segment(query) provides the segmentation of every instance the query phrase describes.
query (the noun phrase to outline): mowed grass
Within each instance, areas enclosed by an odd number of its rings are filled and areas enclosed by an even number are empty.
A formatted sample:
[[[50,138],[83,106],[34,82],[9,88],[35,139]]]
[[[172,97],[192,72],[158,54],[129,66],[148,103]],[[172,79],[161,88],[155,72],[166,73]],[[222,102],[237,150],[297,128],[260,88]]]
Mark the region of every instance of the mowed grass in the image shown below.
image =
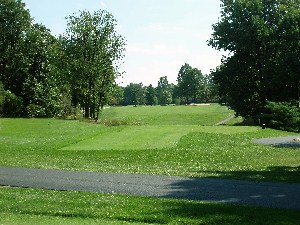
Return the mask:
[[[201,107],[188,106],[126,107],[110,108],[105,110],[102,116],[110,124],[133,124],[118,126],[106,126],[91,123],[50,119],[0,119],[0,166],[8,166],[96,171],[110,172],[173,175],[196,177],[205,177],[241,179],[260,181],[300,182],[300,148],[279,148],[251,143],[253,138],[295,135],[296,134],[269,129],[263,130],[258,127],[226,126],[212,126],[233,114],[223,106],[214,105]],[[0,187],[0,224],[297,224],[300,218],[299,212],[287,210],[256,208],[203,202],[171,199],[163,199],[76,192],[64,192]],[[157,111],[166,110],[160,114],[159,119],[155,120]]]
[[[100,117],[102,121],[119,121],[128,124],[151,125],[213,125],[234,114],[233,112],[226,107],[222,106],[218,104],[210,104],[212,105],[194,106],[140,106],[136,107],[132,106],[122,107],[112,107],[104,109]]]
[[[89,224],[131,224],[135,225],[158,224],[215,225],[219,224],[226,225],[258,225],[262,224],[267,225],[294,225],[298,224],[300,217],[299,211],[259,208],[194,201],[143,197],[137,197],[114,194],[105,194],[74,192],[64,192],[44,190],[0,187],[0,224],[7,224]]]
[[[50,119],[1,119],[0,138],[1,143],[0,150],[1,156],[0,165],[24,167],[79,170],[111,172],[171,175],[194,177],[216,177],[257,180],[296,182],[300,181],[299,171],[300,157],[299,148],[279,148],[254,144],[252,142],[253,138],[294,135],[295,134],[269,129],[263,130],[258,127],[218,126],[203,126],[199,121],[193,125],[183,125],[191,122],[183,122],[181,118],[177,125],[160,125],[124,126],[107,127],[102,125],[76,121],[69,121]],[[201,107],[187,106],[178,107],[174,106],[164,107],[145,107],[150,117],[154,117],[155,113],[161,108],[178,114],[177,109],[181,112],[182,108],[196,110],[201,115],[202,110],[209,111],[209,106],[213,112],[217,107],[221,107],[218,117],[226,118],[229,114],[226,107],[213,105]],[[119,111],[123,109],[128,112],[144,110],[143,107],[117,107]],[[186,116],[187,121],[191,121],[190,117]],[[112,112],[112,118],[116,117]],[[207,122],[204,118],[203,123]]]
[[[61,149],[64,150],[122,150],[155,149],[171,148],[176,146],[182,137],[190,133],[197,132],[229,134],[258,131],[258,128],[252,127],[244,128],[246,127],[237,127],[233,129],[228,129],[228,127],[204,126],[182,125],[165,125],[157,126],[151,125],[147,126],[144,125],[140,126],[120,126],[107,128],[107,132],[103,132],[89,139],[83,140],[77,143],[68,146]]]

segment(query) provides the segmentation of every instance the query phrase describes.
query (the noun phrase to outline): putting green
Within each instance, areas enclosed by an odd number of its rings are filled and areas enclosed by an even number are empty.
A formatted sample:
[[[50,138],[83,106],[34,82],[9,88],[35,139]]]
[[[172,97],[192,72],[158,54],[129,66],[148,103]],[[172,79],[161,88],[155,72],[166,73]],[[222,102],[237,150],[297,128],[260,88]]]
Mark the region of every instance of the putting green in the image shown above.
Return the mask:
[[[181,137],[191,132],[197,132],[220,133],[226,134],[250,132],[258,130],[256,129],[258,128],[242,127],[208,126],[174,125],[157,126],[128,126],[110,127],[105,129],[105,131],[89,139],[83,140],[65,147],[61,150],[121,150],[132,149],[130,150],[139,149],[159,149],[173,147],[179,142]]]

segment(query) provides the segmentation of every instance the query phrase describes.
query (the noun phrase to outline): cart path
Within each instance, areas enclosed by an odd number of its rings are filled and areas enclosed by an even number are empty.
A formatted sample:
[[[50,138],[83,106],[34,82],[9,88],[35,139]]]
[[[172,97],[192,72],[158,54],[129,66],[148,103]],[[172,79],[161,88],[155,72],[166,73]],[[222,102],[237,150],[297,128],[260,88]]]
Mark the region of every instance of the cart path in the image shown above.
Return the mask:
[[[271,145],[277,147],[291,147],[300,148],[300,135],[296,135],[294,136],[276,137],[269,138],[253,139],[253,143],[267,145]]]
[[[235,118],[235,115],[231,115],[231,116],[215,124],[215,126],[218,126],[226,124],[228,122],[234,118]]]
[[[285,183],[259,182],[221,179],[197,178],[191,178],[171,176],[159,176],[132,174],[120,174],[76,171],[41,169],[34,169],[10,167],[0,167],[0,185],[4,186],[34,188],[57,190],[78,191],[104,193],[116,193],[137,196],[144,196],[166,198],[171,198],[195,200],[238,204],[254,206],[300,210],[300,183],[291,184]]]

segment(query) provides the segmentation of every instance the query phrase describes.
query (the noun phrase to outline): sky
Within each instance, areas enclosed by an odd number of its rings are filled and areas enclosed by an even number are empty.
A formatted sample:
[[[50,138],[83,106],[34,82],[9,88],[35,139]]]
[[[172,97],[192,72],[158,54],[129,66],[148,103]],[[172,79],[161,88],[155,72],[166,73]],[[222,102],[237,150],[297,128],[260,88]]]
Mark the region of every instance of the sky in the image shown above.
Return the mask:
[[[170,83],[176,84],[176,81],[180,67],[186,63],[201,70],[203,74],[209,74],[211,69],[215,69],[220,64],[223,53],[218,51],[207,45],[207,41],[210,37],[212,33],[212,24],[216,23],[220,15],[220,0],[23,0],[29,10],[31,15],[36,23],[41,23],[51,30],[53,35],[63,34],[66,28],[67,21],[64,17],[77,13],[81,10],[95,11],[103,9],[113,14],[117,22],[116,31],[126,39],[126,49],[124,61],[121,70],[125,72],[124,77],[117,80],[119,85],[125,86],[131,83],[143,83],[145,86],[151,84],[156,86],[160,77],[167,76]]]

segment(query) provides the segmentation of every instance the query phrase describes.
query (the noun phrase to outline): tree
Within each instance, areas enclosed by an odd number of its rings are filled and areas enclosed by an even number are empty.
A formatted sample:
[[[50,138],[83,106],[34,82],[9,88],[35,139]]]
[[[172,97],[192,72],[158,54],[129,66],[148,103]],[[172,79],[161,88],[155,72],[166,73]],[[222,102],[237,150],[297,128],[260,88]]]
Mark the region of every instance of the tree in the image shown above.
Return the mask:
[[[22,86],[21,84],[22,96],[27,113],[34,117],[47,117],[60,116],[64,107],[62,102],[61,87],[62,84],[59,71],[55,71],[58,63],[62,63],[54,60],[60,57],[58,53],[60,46],[59,40],[55,38],[45,26],[38,24],[32,24],[31,28],[28,30],[24,39],[24,44],[23,48],[26,53],[26,57],[24,57],[23,62],[27,65],[23,75],[24,79]]]
[[[177,80],[178,82],[178,87],[177,92],[180,98],[181,97],[182,97],[186,99],[186,104],[189,104],[191,100],[195,103],[197,101],[197,97],[201,90],[203,83],[204,85],[203,80],[204,78],[200,70],[196,68],[192,68],[189,64],[185,63],[181,68],[178,74]]]
[[[277,102],[282,101],[299,100],[300,94],[300,6],[299,0],[258,0],[254,1],[240,0],[222,0],[222,9],[220,21],[213,25],[214,32],[209,42],[212,47],[230,52],[229,56],[223,59],[222,65],[213,72],[214,80],[218,87],[222,98],[239,115],[255,118],[264,111],[268,100]]]
[[[169,82],[168,81],[167,76],[160,77],[157,88],[156,87],[157,93],[158,103],[161,105],[166,105],[171,103],[172,101],[172,93]]]
[[[198,97],[201,102],[206,102],[204,103],[211,102],[218,102],[219,98],[218,94],[218,90],[216,84],[214,83],[211,75],[204,75],[201,86],[202,86],[201,91],[200,89],[199,95]]]
[[[135,106],[144,104],[145,100],[145,93],[144,88],[142,83],[136,84],[138,83],[130,83],[130,85],[128,85],[125,87],[124,94],[125,105],[133,105]]]
[[[116,85],[113,89],[113,92],[110,100],[109,103],[113,105],[121,105],[124,100],[124,89],[126,89],[120,86]]]
[[[3,88],[6,90],[6,95],[3,112],[4,116],[46,116],[48,117],[59,116],[62,110],[62,97],[60,89],[58,85],[58,73],[53,73],[58,63],[62,63],[58,59],[57,51],[56,50],[59,45],[59,40],[52,36],[49,30],[43,25],[37,24],[31,19],[29,11],[25,9],[25,4],[18,0],[0,1],[0,47],[1,51],[0,60],[0,80],[3,84]],[[53,59],[57,59],[56,63]]]
[[[156,95],[156,91],[154,87],[150,84],[146,89],[146,104],[148,105],[152,105],[150,106],[156,105],[158,104],[158,100]]]
[[[25,4],[20,0],[1,0],[0,3],[0,67],[0,81],[2,81],[5,90],[8,90],[13,93],[20,96],[23,89],[19,87],[24,83],[24,71],[26,68],[23,59],[26,58],[26,53],[23,48],[26,33],[30,27],[32,21],[28,10],[25,9]]]
[[[109,95],[113,89],[116,77],[119,75],[118,68],[118,62],[122,59],[125,43],[123,37],[118,34],[115,30],[117,24],[112,14],[109,13],[103,10],[99,10],[92,14],[87,11],[81,11],[78,16],[75,14],[68,17],[68,27],[66,32],[64,35],[64,41],[70,69],[70,82],[72,90],[72,94],[73,104],[76,106],[81,105],[84,109],[84,116],[87,118],[91,118],[98,119],[99,111],[107,101]]]

